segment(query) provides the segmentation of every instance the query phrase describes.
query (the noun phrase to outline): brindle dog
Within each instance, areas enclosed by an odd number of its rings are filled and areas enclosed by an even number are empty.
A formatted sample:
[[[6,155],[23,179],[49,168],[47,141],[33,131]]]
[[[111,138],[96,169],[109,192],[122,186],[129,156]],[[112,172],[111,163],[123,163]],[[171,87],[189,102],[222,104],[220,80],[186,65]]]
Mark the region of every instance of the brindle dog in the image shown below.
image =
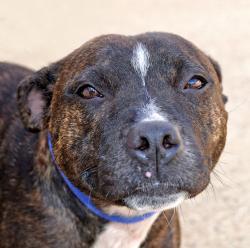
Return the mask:
[[[180,244],[180,237],[178,217],[172,210],[184,200],[195,196],[204,190],[209,183],[211,171],[217,162],[225,144],[227,116],[222,93],[221,74],[218,64],[192,44],[179,36],[166,33],[148,33],[135,36],[107,35],[96,38],[88,42],[61,60],[36,72],[19,66],[5,63],[0,64],[0,188],[0,246],[5,248],[10,247],[69,247],[162,247],[177,248]],[[124,216],[131,215],[139,215],[155,210],[154,215],[141,222],[130,224],[114,223],[98,217],[76,198],[61,176],[60,169],[76,187],[90,196],[95,205],[105,213]],[[48,132],[50,132],[56,161],[52,160],[47,141]]]

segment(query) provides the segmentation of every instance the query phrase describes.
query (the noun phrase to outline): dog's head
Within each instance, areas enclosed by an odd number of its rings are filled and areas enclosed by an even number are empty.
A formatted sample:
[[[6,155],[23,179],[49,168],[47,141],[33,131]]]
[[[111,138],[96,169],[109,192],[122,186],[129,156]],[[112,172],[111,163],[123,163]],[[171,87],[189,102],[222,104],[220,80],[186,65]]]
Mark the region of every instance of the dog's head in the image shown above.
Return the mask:
[[[221,81],[221,74],[218,64],[189,42],[178,36],[165,33],[148,33],[143,35],[131,36],[107,35],[91,40],[60,61],[35,73],[21,82],[18,91],[18,100],[21,117],[26,127],[34,132],[48,128],[52,135],[54,150],[57,162],[72,182],[82,190],[90,190],[95,197],[114,203],[121,204],[137,210],[147,210],[159,208],[167,208],[175,206],[187,197],[193,197],[206,188],[210,179],[210,174],[218,159],[225,144],[227,116],[224,106]]]

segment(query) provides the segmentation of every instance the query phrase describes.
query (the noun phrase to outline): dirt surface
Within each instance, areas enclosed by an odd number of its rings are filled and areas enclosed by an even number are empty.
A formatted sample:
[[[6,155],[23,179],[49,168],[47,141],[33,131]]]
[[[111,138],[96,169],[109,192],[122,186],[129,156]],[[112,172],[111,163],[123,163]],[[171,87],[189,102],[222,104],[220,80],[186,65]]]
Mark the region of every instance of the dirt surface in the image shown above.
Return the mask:
[[[37,69],[64,56],[92,37],[102,34],[110,33],[133,34],[149,31],[164,31],[176,33],[192,41],[206,52],[219,61],[223,70],[223,80],[225,92],[229,97],[227,108],[229,112],[228,139],[224,153],[216,169],[217,177],[213,176],[212,180],[214,191],[211,186],[202,194],[194,200],[185,202],[180,208],[183,234],[182,248],[213,248],[217,247],[228,248],[250,248],[250,150],[250,9],[250,0],[189,1],[185,0],[153,0],[149,1],[131,0],[93,0],[89,1],[77,0],[68,1],[64,0],[37,0],[7,1],[0,0],[0,60],[19,63]]]

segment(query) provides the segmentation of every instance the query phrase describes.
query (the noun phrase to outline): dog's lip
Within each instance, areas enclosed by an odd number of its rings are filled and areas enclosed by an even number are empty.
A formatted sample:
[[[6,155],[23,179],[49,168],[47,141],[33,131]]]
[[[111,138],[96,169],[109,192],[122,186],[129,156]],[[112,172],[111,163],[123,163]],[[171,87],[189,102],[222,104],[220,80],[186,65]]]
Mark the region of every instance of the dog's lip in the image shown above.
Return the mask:
[[[149,184],[150,183],[144,184],[136,188],[130,195],[136,194],[136,195],[140,194],[143,195],[148,194],[152,195],[156,195],[158,196],[163,193],[164,195],[169,194],[174,194],[179,192],[183,190],[177,185],[165,183],[156,182]]]
[[[180,204],[184,200],[189,198],[189,193],[185,190],[179,188],[178,186],[156,183],[150,186],[152,187],[145,187],[141,190],[137,190],[128,196],[122,199],[122,203],[127,207],[139,211],[160,211],[172,208],[174,208]]]
[[[181,189],[178,185],[169,184],[167,183],[155,182],[150,184],[151,183],[144,184],[135,188],[135,190],[134,190],[128,194],[117,200],[117,203],[123,205],[125,199],[129,197],[148,197],[146,196],[155,197],[160,197],[164,198],[167,196],[176,194],[185,190]]]

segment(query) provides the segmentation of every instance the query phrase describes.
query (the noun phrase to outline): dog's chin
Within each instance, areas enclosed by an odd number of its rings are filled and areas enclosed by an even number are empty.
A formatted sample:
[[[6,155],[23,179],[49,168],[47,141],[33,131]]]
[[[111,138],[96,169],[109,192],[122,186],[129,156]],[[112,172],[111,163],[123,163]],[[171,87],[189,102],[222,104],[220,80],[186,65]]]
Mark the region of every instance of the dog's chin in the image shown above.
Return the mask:
[[[129,208],[138,211],[146,212],[149,211],[161,211],[174,208],[180,205],[184,200],[188,198],[188,193],[184,191],[180,191],[180,192],[169,194],[165,196],[154,196],[138,194],[132,195],[127,197],[123,199],[124,204]]]

